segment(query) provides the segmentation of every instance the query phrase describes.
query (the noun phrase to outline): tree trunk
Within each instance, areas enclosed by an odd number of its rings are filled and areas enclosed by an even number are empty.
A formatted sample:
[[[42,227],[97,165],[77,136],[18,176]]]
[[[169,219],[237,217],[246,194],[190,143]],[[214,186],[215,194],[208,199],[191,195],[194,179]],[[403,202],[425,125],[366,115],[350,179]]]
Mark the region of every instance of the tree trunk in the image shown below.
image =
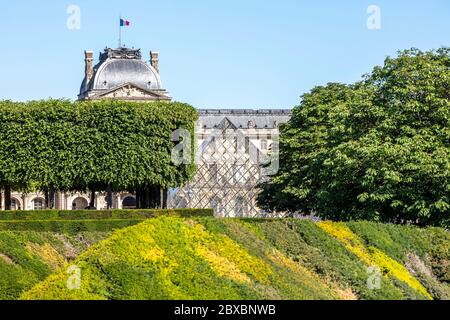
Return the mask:
[[[148,188],[144,188],[142,191],[142,200],[143,208],[145,209],[149,209],[150,207],[150,197]]]
[[[91,190],[90,197],[89,208],[91,209],[95,208],[95,204],[96,192],[95,190]]]
[[[141,209],[145,208],[144,197],[144,192],[142,188],[139,188],[136,192],[137,204],[137,208]]]
[[[156,209],[167,206],[167,195],[165,198],[159,186],[150,186],[152,187],[147,187],[136,190],[136,208],[141,209]]]
[[[109,211],[112,207],[112,191],[110,183],[107,188],[107,208]]]
[[[47,201],[46,205],[48,209],[54,209],[55,207],[55,192],[53,188],[49,188],[49,191],[46,193],[47,197]]]
[[[161,190],[159,186],[152,186],[149,191],[150,197],[151,199],[149,204],[149,208],[157,209],[161,208]]]
[[[147,209],[154,209],[155,207],[154,202],[155,204],[155,199],[153,187],[149,187],[147,190]]]
[[[141,193],[139,189],[138,188],[135,192],[136,198],[136,209],[141,209]]]
[[[166,189],[162,189],[162,209],[167,209],[168,207],[168,190]]]
[[[49,196],[47,188],[44,192],[43,190],[44,196],[44,205],[47,209],[49,206]]]
[[[6,185],[4,190],[5,196],[5,210],[11,210],[11,198],[12,200],[11,191],[11,187],[8,185]]]

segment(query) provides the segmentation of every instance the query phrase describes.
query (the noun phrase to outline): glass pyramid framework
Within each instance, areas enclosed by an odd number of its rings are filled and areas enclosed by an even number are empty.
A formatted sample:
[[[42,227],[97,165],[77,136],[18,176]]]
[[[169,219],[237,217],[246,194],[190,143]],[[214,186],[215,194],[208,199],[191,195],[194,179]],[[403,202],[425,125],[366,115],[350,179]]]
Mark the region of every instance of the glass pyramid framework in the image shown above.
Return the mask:
[[[261,165],[267,159],[266,155],[255,146],[246,135],[244,130],[237,128],[225,117],[221,122],[203,142],[197,155],[197,171],[193,180],[181,188],[175,190],[169,198],[169,206],[173,208],[213,208],[217,217],[265,217],[269,215],[257,207],[256,198],[259,192],[257,185],[265,180],[264,169]]]

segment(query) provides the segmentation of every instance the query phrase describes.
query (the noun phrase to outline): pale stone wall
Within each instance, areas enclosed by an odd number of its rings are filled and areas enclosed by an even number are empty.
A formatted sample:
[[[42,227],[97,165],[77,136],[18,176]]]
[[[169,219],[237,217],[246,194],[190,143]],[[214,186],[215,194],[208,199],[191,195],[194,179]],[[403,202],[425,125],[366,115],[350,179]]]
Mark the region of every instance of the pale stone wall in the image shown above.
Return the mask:
[[[200,119],[197,125],[197,171],[193,180],[180,188],[172,190],[169,195],[169,207],[176,208],[213,208],[216,216],[225,217],[264,217],[272,214],[266,213],[259,209],[256,202],[256,198],[259,192],[257,185],[268,178],[262,166],[262,161],[278,143],[279,125],[287,121],[290,117],[290,110],[266,110],[262,111],[254,110],[205,110],[200,112]]]
[[[62,210],[85,209],[89,204],[91,195],[82,193],[55,193],[55,209]],[[35,210],[36,206],[35,200],[42,200],[42,207],[38,206],[42,209],[46,209],[45,204],[45,195],[39,192],[29,193],[23,193],[13,192],[12,195],[13,204],[16,204],[11,208],[14,210]],[[123,200],[128,197],[131,197],[135,198],[133,194],[129,193],[113,193],[113,209],[122,209]],[[106,193],[98,192],[95,199],[95,206],[98,210],[107,208],[106,197]],[[5,206],[4,195],[1,202],[1,210],[4,210]],[[75,207],[72,205],[75,204]]]

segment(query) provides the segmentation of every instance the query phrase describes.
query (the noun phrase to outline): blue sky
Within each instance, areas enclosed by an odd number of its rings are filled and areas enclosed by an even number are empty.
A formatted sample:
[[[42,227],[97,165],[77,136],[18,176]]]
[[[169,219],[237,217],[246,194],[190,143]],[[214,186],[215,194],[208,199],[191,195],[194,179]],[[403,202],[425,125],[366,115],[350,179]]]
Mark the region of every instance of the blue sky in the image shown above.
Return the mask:
[[[52,0],[29,1],[17,0],[0,2],[1,21],[0,99],[26,100],[53,97],[75,99],[84,73],[83,50],[95,50],[95,58],[105,46],[116,47],[118,42],[119,14],[131,21],[132,27],[123,30],[123,42],[130,47],[141,48],[144,56],[148,61],[150,50],[159,51],[162,82],[175,100],[189,103],[199,108],[289,108],[299,103],[301,95],[315,86],[332,82],[353,82],[382,62],[387,55],[395,55],[397,50],[413,47],[426,50],[450,45],[450,0],[350,0],[280,1],[234,0],[175,0],[163,1],[141,0],[74,0],[70,1]],[[377,5],[381,10],[381,30],[369,30],[365,24],[369,16],[366,11],[369,5]],[[66,11],[69,5],[78,5],[81,11],[81,29],[70,30],[66,27],[69,16]]]

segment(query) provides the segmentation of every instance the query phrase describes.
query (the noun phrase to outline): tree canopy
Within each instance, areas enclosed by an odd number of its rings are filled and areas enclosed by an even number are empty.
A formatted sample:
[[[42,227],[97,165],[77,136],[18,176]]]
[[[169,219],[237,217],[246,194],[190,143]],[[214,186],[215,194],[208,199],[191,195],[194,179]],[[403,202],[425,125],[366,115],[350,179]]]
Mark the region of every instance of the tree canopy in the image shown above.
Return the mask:
[[[407,222],[448,226],[450,221],[450,48],[443,48],[433,51],[425,52],[415,49],[399,52],[398,57],[386,59],[383,66],[377,66],[359,82],[351,85],[332,83],[314,88],[302,97],[301,104],[294,108],[292,119],[281,129],[280,150],[280,170],[272,180],[262,185],[263,190],[258,199],[259,205],[265,209],[291,212],[314,213],[324,218],[336,220],[351,220],[364,219],[388,222]]]
[[[114,191],[132,191],[153,186],[164,188],[179,186],[190,179],[195,171],[195,164],[174,164],[171,159],[171,152],[176,143],[171,140],[174,131],[181,128],[190,131],[194,140],[194,129],[198,115],[193,107],[180,103],[143,103],[116,101],[104,101],[72,102],[65,100],[45,100],[22,103],[7,101],[0,101],[0,184],[19,191],[52,189],[58,191],[106,190],[108,186]]]

